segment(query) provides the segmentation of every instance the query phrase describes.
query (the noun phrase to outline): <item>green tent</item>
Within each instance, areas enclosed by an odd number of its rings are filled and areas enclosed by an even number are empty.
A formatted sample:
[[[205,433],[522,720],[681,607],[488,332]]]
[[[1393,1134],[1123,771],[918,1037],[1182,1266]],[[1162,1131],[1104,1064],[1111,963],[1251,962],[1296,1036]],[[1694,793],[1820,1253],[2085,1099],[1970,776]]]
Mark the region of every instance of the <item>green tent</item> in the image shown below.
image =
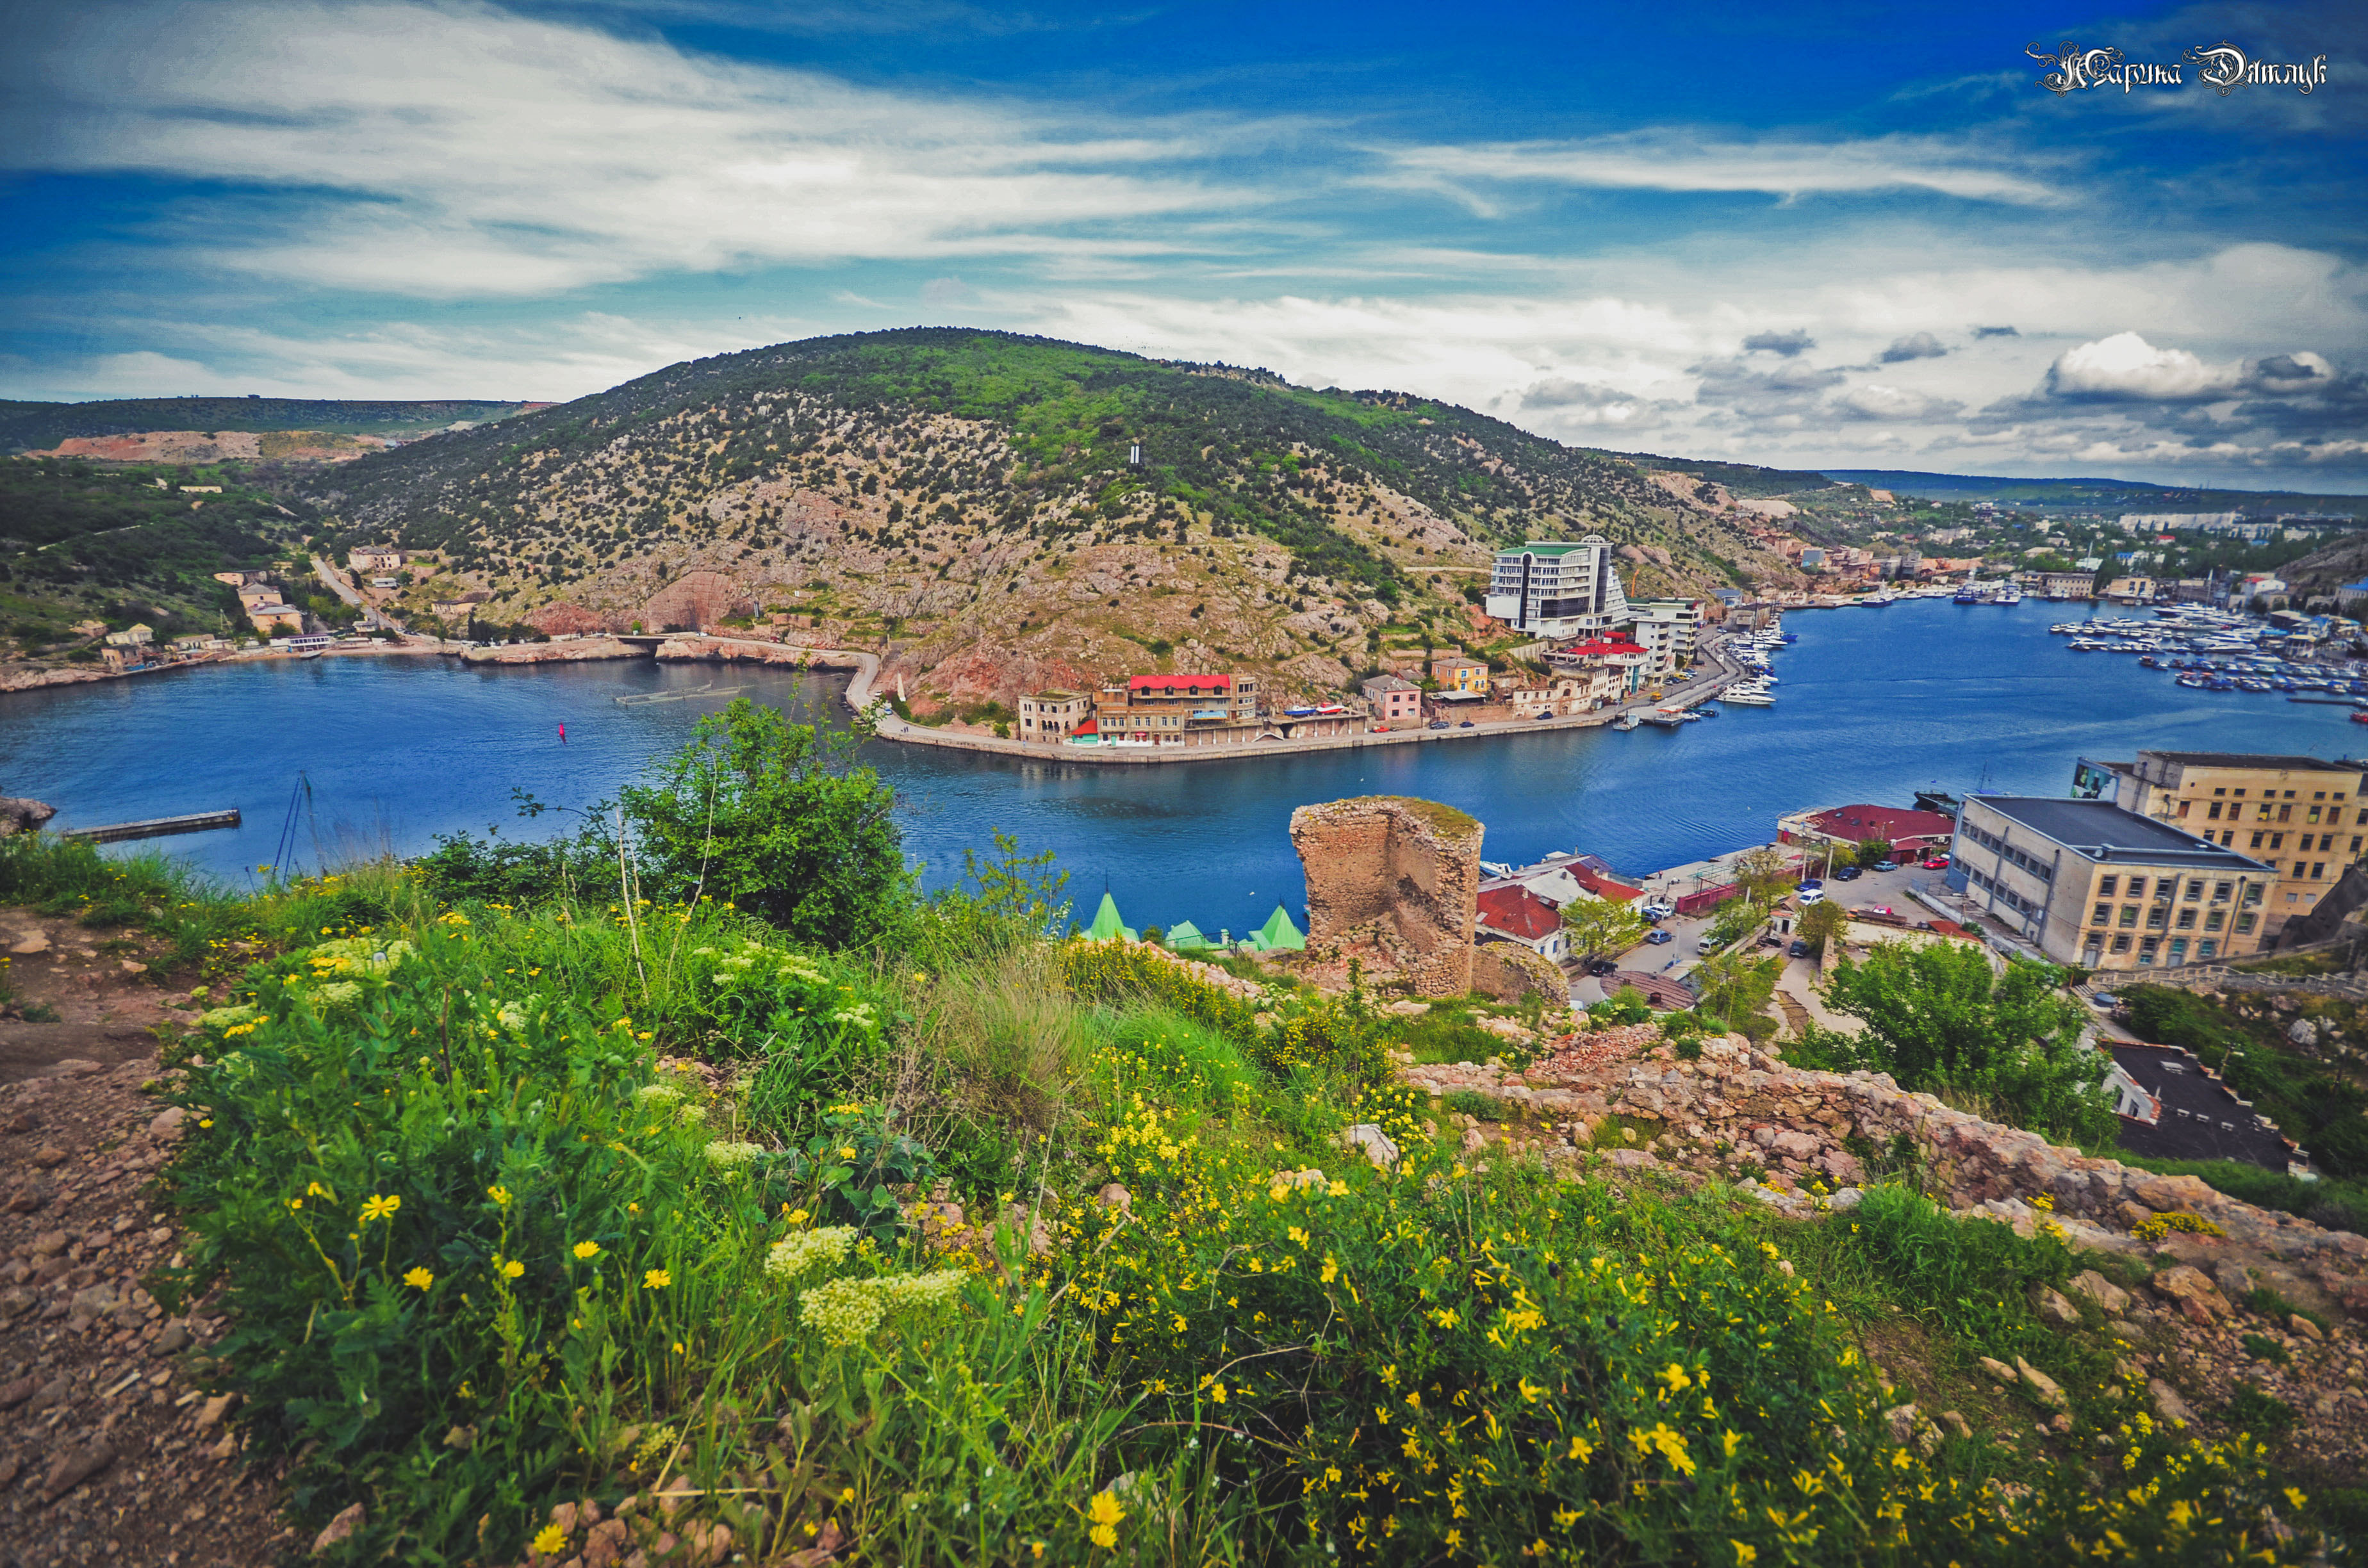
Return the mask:
[[[1212,946],[1208,938],[1189,919],[1176,924],[1167,932],[1167,945],[1175,951],[1181,952],[1206,950]]]
[[[1261,951],[1290,950],[1304,950],[1306,940],[1279,903],[1269,921],[1251,936],[1250,940],[1256,949]]]
[[[1112,895],[1106,892],[1094,920],[1085,934],[1093,939],[1104,941],[1115,939],[1121,936],[1129,941],[1139,940],[1137,931],[1123,925]]]

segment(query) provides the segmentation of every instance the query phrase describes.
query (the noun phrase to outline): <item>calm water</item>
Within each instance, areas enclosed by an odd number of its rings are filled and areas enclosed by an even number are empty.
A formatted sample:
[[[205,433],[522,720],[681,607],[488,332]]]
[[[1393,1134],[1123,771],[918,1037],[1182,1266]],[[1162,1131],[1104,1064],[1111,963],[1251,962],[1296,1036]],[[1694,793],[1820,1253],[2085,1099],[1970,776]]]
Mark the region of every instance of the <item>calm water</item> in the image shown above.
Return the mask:
[[[2292,705],[2280,697],[2186,690],[2125,655],[2072,653],[2044,629],[2078,612],[2036,601],[2009,608],[1923,601],[1878,609],[1793,613],[1775,708],[1735,710],[1675,731],[1574,732],[1216,766],[1108,768],[993,759],[877,744],[871,758],[905,798],[907,847],[933,886],[959,875],[962,851],[1005,829],[1030,849],[1054,848],[1086,912],[1108,886],[1131,921],[1247,929],[1283,901],[1304,923],[1304,887],[1286,826],[1296,805],[1366,792],[1411,793],[1457,805],[1486,824],[1488,858],[1526,861],[1554,848],[1592,850],[1628,872],[1645,872],[1771,838],[1780,813],[1854,801],[1906,805],[1917,788],[2066,793],[2078,755],[2127,756],[2139,747],[2345,755],[2368,744],[2340,708]],[[0,699],[0,791],[57,804],[64,826],[239,806],[243,830],[154,842],[234,880],[272,858],[301,773],[295,837],[304,864],[359,847],[417,851],[452,829],[548,832],[513,814],[514,786],[558,805],[588,806],[676,745],[714,699],[620,708],[615,695],[733,683],[797,716],[837,722],[842,679],[641,662],[472,670],[438,659],[330,659],[232,666]]]

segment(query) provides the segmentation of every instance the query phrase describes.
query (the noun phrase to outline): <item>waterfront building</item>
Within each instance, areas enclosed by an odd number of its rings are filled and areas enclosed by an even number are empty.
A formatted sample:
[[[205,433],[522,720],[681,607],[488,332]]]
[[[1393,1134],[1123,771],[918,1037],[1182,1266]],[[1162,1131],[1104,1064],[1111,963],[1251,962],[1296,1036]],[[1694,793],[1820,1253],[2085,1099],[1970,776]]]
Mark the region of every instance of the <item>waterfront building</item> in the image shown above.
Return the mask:
[[[1096,711],[1092,700],[1079,693],[1053,688],[1019,699],[1019,728],[1018,737],[1025,743],[1058,744],[1074,734],[1080,725],[1092,720]]]
[[[1801,846],[1817,854],[1829,845],[1839,850],[1853,850],[1860,842],[1880,839],[1892,845],[1894,859],[1920,859],[1947,847],[1956,829],[1955,818],[1942,812],[1857,803],[1799,812],[1778,818],[1778,843]]]
[[[1655,679],[1669,676],[1692,660],[1704,609],[1701,601],[1688,598],[1631,601],[1629,607],[1634,619],[1628,635],[1653,656],[1646,672]]]
[[[2107,584],[2102,595],[2105,598],[2117,602],[2134,604],[2152,603],[2157,595],[2157,585],[2153,578],[2138,575],[2116,577]]]
[[[1421,689],[1417,685],[1398,676],[1386,674],[1364,680],[1360,688],[1371,710],[1372,717],[1383,724],[1418,721],[1422,714]]]
[[[2093,597],[2094,575],[2092,571],[2037,573],[2037,588],[2050,600],[2089,599]]]
[[[268,638],[279,630],[301,632],[303,626],[303,612],[290,606],[274,603],[255,605],[247,608],[246,614],[256,632]]]
[[[1612,560],[1613,545],[1600,536],[1591,535],[1577,542],[1536,541],[1496,555],[1484,608],[1487,614],[1520,630],[1550,638],[1600,637],[1632,618]]]
[[[2158,819],[2102,801],[1975,794],[1965,801],[1952,846],[1952,882],[1962,882],[1971,902],[2057,963],[2109,971],[2171,967],[2255,951],[2262,939],[2263,902],[2275,878],[2269,865]]]
[[[1429,666],[1430,677],[1440,691],[1471,694],[1485,697],[1489,694],[1489,674],[1486,663],[1461,656],[1451,656],[1432,660]]]
[[[1515,717],[1532,718],[1542,715],[1566,717],[1588,711],[1618,693],[1602,689],[1608,681],[1616,687],[1619,678],[1617,672],[1599,671],[1585,675],[1566,674],[1545,677],[1522,677],[1513,682],[1506,691],[1507,701]]]
[[[123,631],[108,633],[104,641],[108,645],[130,649],[144,647],[153,642],[154,638],[154,629],[144,623],[135,623]]]
[[[1599,697],[1612,700],[1643,688],[1652,660],[1652,653],[1641,645],[1621,637],[1603,637],[1549,651],[1544,661],[1556,671],[1578,676],[1588,680],[1590,699]]]
[[[258,582],[238,587],[237,596],[243,608],[251,610],[260,606],[279,604],[283,600],[283,592],[280,588]]]
[[[1516,884],[1483,887],[1476,897],[1475,938],[1482,941],[1499,940],[1521,945],[1550,961],[1559,963],[1567,953],[1568,944],[1557,906],[1523,886]]]
[[[2142,750],[2132,762],[2077,760],[2073,793],[2083,799],[2109,799],[2126,810],[2175,825],[2225,846],[2242,850],[2266,864],[2274,880],[2262,900],[2263,938],[2272,937],[2289,918],[2310,913],[2361,855],[2368,834],[2368,801],[2362,795],[2368,776],[2359,763],[2328,762],[2311,756]]]
[[[1104,744],[1165,746],[1249,744],[1260,732],[1258,676],[1182,673],[1175,676],[1133,676],[1123,686],[1104,687],[1095,699],[1093,719]],[[1336,710],[1336,716],[1345,717],[1345,710]]]

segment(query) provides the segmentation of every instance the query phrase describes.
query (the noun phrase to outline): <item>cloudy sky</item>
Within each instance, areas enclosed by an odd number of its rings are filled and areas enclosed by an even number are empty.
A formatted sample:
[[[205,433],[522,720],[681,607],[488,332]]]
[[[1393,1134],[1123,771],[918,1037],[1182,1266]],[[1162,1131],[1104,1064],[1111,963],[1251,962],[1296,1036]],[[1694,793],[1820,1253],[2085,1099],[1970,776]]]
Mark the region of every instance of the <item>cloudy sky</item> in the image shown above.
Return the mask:
[[[1304,384],[1399,388],[1457,401],[1575,443],[1794,466],[2092,475],[2333,491],[2368,488],[2368,12],[2341,4],[2068,9],[2018,2],[1926,9],[1837,0],[1810,5],[1142,4],[1101,7],[942,0],[653,0],[0,4],[0,397],[70,399],[186,393],[569,399],[683,358],[827,333],[932,323],[1003,327],[1188,358],[1266,366]],[[2145,64],[2226,40],[2256,61],[2328,62],[2323,85],[2147,86],[2049,93],[2025,46],[2112,48]]]

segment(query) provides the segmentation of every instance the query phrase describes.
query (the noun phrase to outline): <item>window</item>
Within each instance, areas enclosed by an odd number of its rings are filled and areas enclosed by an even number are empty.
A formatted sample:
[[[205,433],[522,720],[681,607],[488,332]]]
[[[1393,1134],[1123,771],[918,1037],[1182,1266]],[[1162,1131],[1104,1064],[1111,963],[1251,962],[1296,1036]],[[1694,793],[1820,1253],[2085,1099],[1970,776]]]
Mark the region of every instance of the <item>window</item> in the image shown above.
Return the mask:
[[[2145,877],[2133,876],[2130,880],[2127,895],[2131,899],[2135,900],[2143,897],[2146,884]]]
[[[2313,799],[2317,801],[2323,801],[2327,799],[2327,792],[2322,790],[2314,793]]]
[[[2199,880],[2190,881],[2187,886],[2185,896],[2187,902],[2195,902],[2200,900],[2203,892],[2204,883]]]
[[[2230,898],[2233,889],[2233,883],[2224,881],[2214,883],[2213,897],[2214,903],[2225,903]]]
[[[2322,880],[2325,875],[2325,862],[2315,862],[2312,867],[2310,876],[2312,880]]]
[[[2236,797],[2240,799],[2244,797],[2247,790],[2243,788],[2236,788],[2233,792]]]
[[[2362,850],[2362,835],[2353,835],[2350,840],[2349,852],[2356,856]]]
[[[2252,913],[2242,913],[2237,917],[2236,929],[2241,933],[2250,933],[2254,928],[2256,917]]]
[[[2322,808],[2313,805],[2309,810],[2306,820],[2310,823],[2318,823],[2321,819]]]
[[[2282,848],[2284,835],[2281,833],[2274,833],[2271,835],[2269,847],[2273,850]]]
[[[2278,810],[2277,822],[2285,823],[2292,820],[2293,807],[2289,805],[2281,805]]]
[[[2368,806],[2360,809],[2355,819],[2355,825],[2368,825]]]
[[[2114,936],[2111,950],[2117,954],[2126,953],[2130,950],[2132,939],[2126,933]]]
[[[2115,896],[2119,879],[2115,876],[2104,876],[2099,882],[2097,896],[2103,899],[2111,899]]]
[[[2203,929],[2210,931],[2220,931],[2224,926],[2225,912],[2214,908],[2206,914]]]
[[[2215,939],[2206,938],[2200,941],[2197,948],[2197,957],[2201,960],[2207,960],[2215,956],[2218,944]]]
[[[2177,816],[2182,818],[2188,816],[2192,802],[2185,801],[2180,801],[2178,804]]]
[[[2220,802],[2214,801],[2210,806],[2207,815],[2207,820],[2220,820],[2224,808]]]
[[[2262,846],[2265,836],[2265,833],[2257,831],[2251,835],[2249,847],[2258,849]]]
[[[2092,912],[2091,924],[2100,926],[2108,924],[2111,916],[2112,906],[2105,903],[2098,903]]]
[[[2186,938],[2174,938],[2169,942],[2167,955],[2169,962],[2173,965],[2182,963],[2185,959],[2188,944]]]
[[[2169,911],[2167,906],[2157,905],[2150,907],[2146,924],[2148,929],[2158,931],[2166,928],[2168,924]]]
[[[2258,805],[2256,820],[2265,822],[2271,819],[2272,807],[2268,803],[2264,802]]]
[[[2228,793],[2226,788],[2215,788],[2214,791],[2214,795],[2224,797]]]
[[[2139,949],[2138,962],[2142,965],[2150,965],[2154,963],[2160,938],[2148,937],[2142,939]]]
[[[2321,835],[2319,847],[2321,851],[2331,851],[2334,846],[2335,835],[2331,834]]]
[[[2137,924],[2140,911],[2136,905],[2125,905],[2121,908],[2119,926],[2124,928],[2135,927]]]

